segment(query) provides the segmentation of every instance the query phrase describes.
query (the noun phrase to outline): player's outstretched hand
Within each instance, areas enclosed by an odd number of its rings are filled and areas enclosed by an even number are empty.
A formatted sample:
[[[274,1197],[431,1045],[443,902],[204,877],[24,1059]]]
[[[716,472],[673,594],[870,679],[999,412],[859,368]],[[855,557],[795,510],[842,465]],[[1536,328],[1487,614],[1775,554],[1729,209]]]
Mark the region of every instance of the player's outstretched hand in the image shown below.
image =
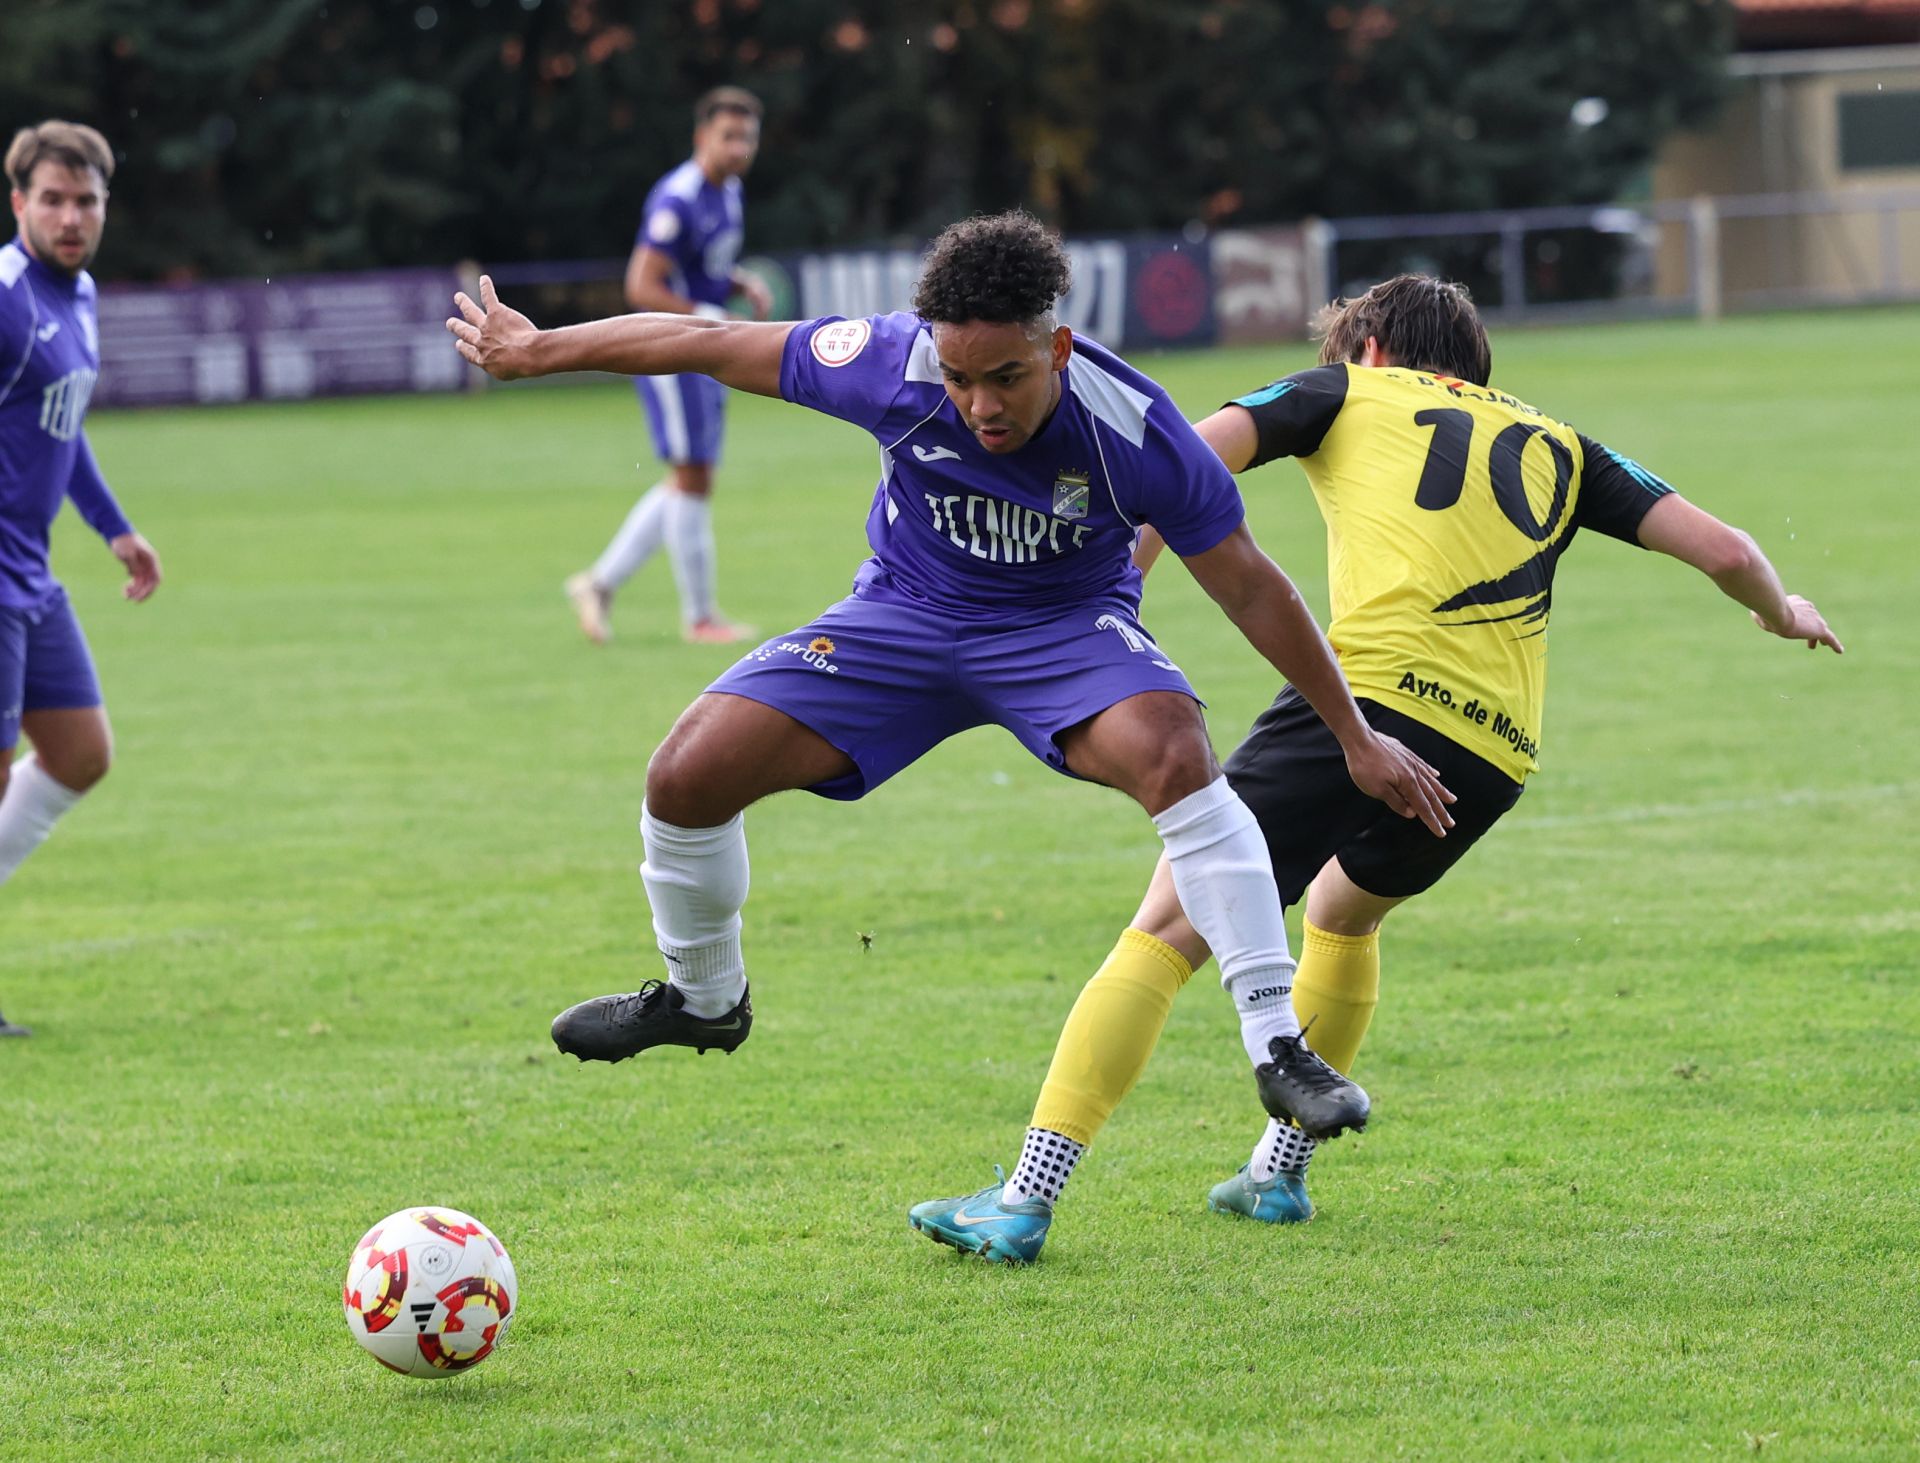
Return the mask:
[[[1444,837],[1454,821],[1446,806],[1456,800],[1440,779],[1438,771],[1393,737],[1374,734],[1362,745],[1347,751],[1347,764],[1351,778],[1362,791],[1379,800],[1401,816],[1420,819],[1436,837]]]
[[[449,318],[445,325],[456,338],[456,347],[465,359],[502,381],[540,374],[532,358],[533,343],[541,333],[526,316],[500,303],[490,276],[482,275],[479,280],[479,304],[462,291],[453,297],[461,318]]]
[[[138,603],[147,600],[161,584],[162,574],[158,555],[149,542],[136,531],[116,536],[109,543],[110,552],[126,567],[129,578],[123,588],[123,595],[127,600]]]
[[[1844,648],[1812,602],[1801,596],[1788,595],[1789,616],[1783,624],[1775,624],[1754,611],[1751,616],[1758,627],[1784,639],[1805,641],[1810,650],[1825,644],[1836,653],[1844,653]]]

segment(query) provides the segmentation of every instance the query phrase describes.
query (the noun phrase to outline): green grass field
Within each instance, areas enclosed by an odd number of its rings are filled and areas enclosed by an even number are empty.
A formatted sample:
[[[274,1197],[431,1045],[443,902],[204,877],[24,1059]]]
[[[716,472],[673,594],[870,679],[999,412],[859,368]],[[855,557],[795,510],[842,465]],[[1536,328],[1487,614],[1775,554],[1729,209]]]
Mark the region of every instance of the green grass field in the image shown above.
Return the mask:
[[[1591,537],[1560,568],[1543,772],[1514,813],[1442,886],[1387,927],[1385,999],[1359,1066],[1377,1121],[1315,1162],[1316,1222],[1278,1231],[1205,1213],[1206,1187],[1242,1162],[1261,1125],[1228,1003],[1204,971],[1183,995],[1152,1067],[1079,1172],[1039,1266],[1012,1272],[964,1260],[907,1230],[912,1201],[974,1189],[1014,1155],[1061,1018],[1133,907],[1157,853],[1150,824],[1119,796],[1051,775],[995,730],[962,736],[859,806],[788,795],[754,811],[747,948],[760,1024],[735,1059],[670,1050],[612,1069],[557,1058],[545,1028],[561,1005],[655,975],[635,830],[648,751],[728,655],[678,643],[664,563],[629,588],[606,651],[578,639],[558,585],[597,550],[643,484],[644,430],[626,385],[95,418],[97,452],[170,574],[152,605],[122,606],[111,561],[69,518],[55,551],[96,647],[120,742],[116,772],[0,894],[0,1007],[38,1034],[0,1047],[0,1454],[9,1457],[990,1457],[1913,1458],[1920,1450],[1920,905],[1915,430],[1920,314],[1882,312],[1524,333],[1496,339],[1496,381],[1640,459],[1758,538],[1849,644],[1844,660],[1773,641],[1688,569]],[[718,516],[725,604],[770,631],[840,596],[860,555],[875,452],[860,432],[776,403],[736,397]],[[467,1208],[501,1233],[522,1276],[521,1311],[498,1357],[441,1385],[391,1377],[348,1340],[338,1297],[350,1246],[372,1220],[423,1201]],[[1207,695],[1223,752],[1275,691],[1274,679],[1173,564],[1148,588],[1147,621]],[[1258,536],[1324,609],[1323,538],[1298,469],[1283,464],[1244,480]],[[1295,349],[1147,360],[1194,415],[1307,359]]]

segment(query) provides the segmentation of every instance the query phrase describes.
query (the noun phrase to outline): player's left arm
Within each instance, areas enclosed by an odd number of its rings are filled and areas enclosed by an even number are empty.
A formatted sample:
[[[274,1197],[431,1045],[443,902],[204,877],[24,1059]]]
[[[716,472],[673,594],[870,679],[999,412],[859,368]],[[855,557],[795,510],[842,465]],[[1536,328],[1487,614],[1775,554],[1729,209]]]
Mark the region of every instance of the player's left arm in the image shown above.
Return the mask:
[[[1644,546],[1684,561],[1706,574],[1725,595],[1748,608],[1756,626],[1786,640],[1804,640],[1810,650],[1825,645],[1840,654],[1845,649],[1811,600],[1788,593],[1770,561],[1750,534],[1724,522],[1673,492],[1654,504],[1639,525],[1638,538]]]
[[[526,316],[500,303],[489,275],[479,280],[479,303],[461,292],[454,297],[461,316],[445,322],[462,356],[498,379],[509,380],[572,371],[600,371],[626,375],[701,373],[738,390],[779,398],[784,345],[794,324],[721,320],[673,314],[629,314],[551,330],[540,330]]]
[[[1340,741],[1354,784],[1404,817],[1419,817],[1436,836],[1443,836],[1453,821],[1444,804],[1454,801],[1435,770],[1395,740],[1376,733],[1360,713],[1332,649],[1288,576],[1259,548],[1244,522],[1211,548],[1183,558],[1188,570],[1248,640],[1302,695]]]
[[[106,542],[111,552],[126,568],[129,578],[122,591],[127,600],[139,603],[149,598],[162,582],[160,559],[150,543],[130,525],[102,474],[83,431],[66,492],[78,513]]]
[[[1583,474],[1577,518],[1580,524],[1687,562],[1711,579],[1722,592],[1748,609],[1758,627],[1784,639],[1804,641],[1811,650],[1823,644],[1840,654],[1843,647],[1811,600],[1787,593],[1773,565],[1751,535],[1689,502],[1646,468],[1582,436]]]

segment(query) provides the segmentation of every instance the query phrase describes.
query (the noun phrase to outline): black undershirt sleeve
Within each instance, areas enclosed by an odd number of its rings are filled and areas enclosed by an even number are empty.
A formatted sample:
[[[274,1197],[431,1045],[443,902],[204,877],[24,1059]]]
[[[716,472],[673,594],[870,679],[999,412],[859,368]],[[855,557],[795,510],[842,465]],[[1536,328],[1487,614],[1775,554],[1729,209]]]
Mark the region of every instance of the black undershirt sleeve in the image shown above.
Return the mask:
[[[1282,457],[1303,457],[1316,452],[1344,404],[1347,391],[1348,369],[1345,365],[1318,366],[1291,375],[1228,403],[1246,409],[1254,419],[1259,442],[1249,469]]]
[[[1639,547],[1638,528],[1645,515],[1660,498],[1675,491],[1667,482],[1637,463],[1580,434],[1579,439],[1583,452],[1581,486],[1575,509],[1575,526],[1591,529]]]

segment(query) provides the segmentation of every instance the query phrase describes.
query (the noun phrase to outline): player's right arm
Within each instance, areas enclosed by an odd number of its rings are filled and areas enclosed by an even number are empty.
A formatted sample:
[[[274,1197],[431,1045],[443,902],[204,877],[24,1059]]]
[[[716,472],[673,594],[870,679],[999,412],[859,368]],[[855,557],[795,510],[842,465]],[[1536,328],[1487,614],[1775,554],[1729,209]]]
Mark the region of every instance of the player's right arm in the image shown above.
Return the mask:
[[[446,322],[462,356],[498,379],[509,380],[573,371],[600,371],[624,375],[705,374],[731,388],[779,398],[783,349],[794,324],[705,319],[694,316],[656,313],[625,315],[553,330],[539,330],[527,317],[500,303],[489,275],[481,276],[479,303],[460,291],[454,298],[461,315]]]

